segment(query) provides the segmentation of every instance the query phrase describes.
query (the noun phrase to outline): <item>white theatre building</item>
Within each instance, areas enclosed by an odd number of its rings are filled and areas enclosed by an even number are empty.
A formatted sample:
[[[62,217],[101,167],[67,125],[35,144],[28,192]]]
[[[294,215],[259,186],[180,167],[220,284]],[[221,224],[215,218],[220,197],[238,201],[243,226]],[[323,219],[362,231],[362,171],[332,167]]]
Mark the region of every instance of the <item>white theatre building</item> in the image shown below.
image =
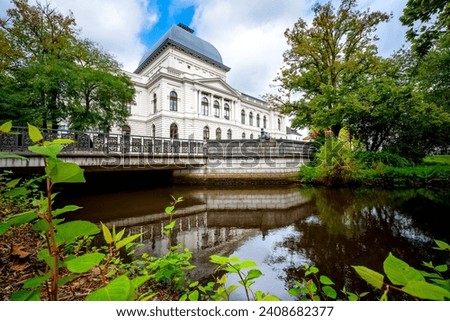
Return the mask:
[[[172,27],[148,52],[141,60],[134,73],[128,73],[137,89],[134,103],[130,107],[130,115],[128,125],[124,130],[132,135],[199,140],[206,139],[259,139],[262,130],[269,133],[271,138],[286,139],[286,118],[263,100],[246,95],[226,84],[226,76],[230,68],[224,65],[220,54],[214,46],[194,35],[192,30],[180,23]]]

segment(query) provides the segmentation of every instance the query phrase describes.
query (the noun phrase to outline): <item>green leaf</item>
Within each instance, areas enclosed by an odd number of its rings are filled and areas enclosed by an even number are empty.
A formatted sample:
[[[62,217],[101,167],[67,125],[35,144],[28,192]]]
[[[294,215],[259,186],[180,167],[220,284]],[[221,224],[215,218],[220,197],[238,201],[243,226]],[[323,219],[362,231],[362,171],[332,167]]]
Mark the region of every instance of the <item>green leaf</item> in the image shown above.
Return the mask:
[[[224,265],[228,263],[228,257],[215,255],[211,255],[210,258],[210,262],[216,264],[220,265]]]
[[[21,291],[14,292],[11,296],[11,301],[40,301],[40,297],[39,292],[38,290],[34,291],[33,291],[19,290]]]
[[[62,214],[72,211],[77,211],[75,210],[81,209],[81,207],[74,205],[67,205],[62,208],[54,210],[52,212],[53,217],[55,217]]]
[[[249,271],[247,275],[247,280],[250,280],[255,279],[263,275],[263,274],[260,270],[256,269],[253,269]]]
[[[74,140],[70,139],[65,139],[67,138],[59,139],[59,138],[50,142],[46,142],[43,144],[47,146],[54,145],[65,145],[74,143]]]
[[[91,235],[94,235],[100,232],[100,229],[93,223],[86,221],[77,220],[58,225],[56,228],[58,236],[66,243],[71,243],[75,241],[79,237]]]
[[[3,134],[9,133],[12,127],[12,121],[7,121],[9,122],[6,122],[1,125],[0,126],[0,133],[5,133]]]
[[[152,276],[148,275],[143,275],[145,276],[139,276],[131,280],[131,283],[134,289],[137,289],[150,279],[151,279]]]
[[[113,243],[113,239],[111,233],[109,229],[105,224],[101,223],[101,226],[104,238],[107,244],[109,244]]]
[[[133,242],[133,241],[138,238],[143,234],[141,233],[139,234],[137,234],[129,236],[122,240],[116,243],[116,250],[118,250],[129,243]]]
[[[301,293],[299,288],[292,288],[288,290],[288,293],[292,296],[296,297]]]
[[[428,283],[424,281],[420,281],[412,280],[407,283],[402,290],[407,293],[413,296],[421,299],[438,301],[442,301],[450,298],[450,292],[436,285]]]
[[[12,225],[21,225],[29,222],[37,218],[37,214],[33,211],[28,211],[22,213],[11,216],[11,217],[5,222],[11,226]]]
[[[436,271],[440,272],[442,273],[447,272],[448,268],[448,266],[446,265],[439,265],[435,267]]]
[[[7,191],[4,194],[3,192],[3,196],[11,197],[15,197],[22,196],[29,194],[30,192],[27,188],[23,187],[18,187]]]
[[[125,301],[129,300],[133,293],[133,289],[131,281],[124,275],[123,275],[111,281],[108,285],[93,292],[86,297],[86,301]]]
[[[65,262],[66,266],[69,270],[70,271],[74,273],[84,273],[90,270],[99,264],[105,256],[104,254],[100,253],[88,253]]]
[[[61,151],[64,147],[60,145],[44,146],[34,145],[27,147],[29,148],[27,149],[36,154],[50,157],[55,158],[57,158],[57,156]]]
[[[376,288],[381,290],[383,285],[384,277],[383,275],[377,272],[363,266],[352,266],[360,277],[366,281],[369,284]]]
[[[251,260],[243,260],[239,265],[241,269],[253,267],[257,266],[257,263],[255,261]]]
[[[30,139],[35,143],[43,140],[43,137],[39,129],[36,127],[30,124],[28,124],[28,131]]]
[[[72,281],[80,276],[81,275],[75,274],[71,274],[73,275],[69,275],[64,277],[60,279],[59,278],[58,285],[58,286],[62,286]]]
[[[8,188],[12,188],[14,187],[20,182],[21,178],[17,178],[17,179],[12,180],[6,183],[6,187]]]
[[[32,230],[37,231],[45,232],[48,231],[49,227],[49,222],[44,219],[40,219],[32,226]],[[63,219],[53,219],[52,221],[53,225],[56,225],[64,221]]]
[[[434,249],[443,250],[450,250],[450,245],[447,243],[439,240],[435,240],[435,242],[438,246],[439,247],[434,247]]]
[[[336,291],[331,287],[327,285],[322,288],[322,290],[327,297],[334,299],[336,299],[337,295]]]
[[[26,157],[12,153],[8,152],[0,152],[0,158],[17,159],[25,160],[28,161],[28,159]]]
[[[125,232],[125,228],[124,228],[116,234],[115,231],[115,226],[113,226],[113,231],[112,235],[115,242],[117,242],[121,240]]]
[[[166,214],[170,215],[170,213],[171,215],[174,209],[174,206],[169,206],[165,208],[165,210]]]
[[[278,297],[274,295],[268,294],[266,295],[265,295],[260,299],[258,300],[261,301],[280,301],[282,300]]]
[[[176,221],[173,221],[168,224],[164,226],[165,231],[166,230],[170,230],[174,228]]]
[[[5,223],[0,223],[0,235],[2,235],[7,231],[10,229],[8,228],[12,225]]]
[[[421,273],[417,270],[413,268],[403,261],[397,258],[390,252],[383,264],[384,271],[391,282],[395,285],[405,285],[411,281],[425,281],[425,280]]]
[[[28,289],[33,288],[40,286],[46,281],[50,278],[50,272],[49,272],[45,274],[44,275],[32,278],[29,279],[24,282],[23,287],[24,289]]]
[[[50,177],[53,184],[60,183],[85,183],[84,173],[84,169],[81,169],[77,164],[73,163],[66,163],[54,158],[50,158],[48,163],[49,163],[45,170],[47,175]]]
[[[321,284],[326,285],[334,285],[335,283],[328,277],[324,275],[322,275],[321,274],[320,279]]]
[[[199,293],[196,289],[195,291],[191,292],[188,297],[189,297],[189,300],[192,301],[198,301],[199,297]]]

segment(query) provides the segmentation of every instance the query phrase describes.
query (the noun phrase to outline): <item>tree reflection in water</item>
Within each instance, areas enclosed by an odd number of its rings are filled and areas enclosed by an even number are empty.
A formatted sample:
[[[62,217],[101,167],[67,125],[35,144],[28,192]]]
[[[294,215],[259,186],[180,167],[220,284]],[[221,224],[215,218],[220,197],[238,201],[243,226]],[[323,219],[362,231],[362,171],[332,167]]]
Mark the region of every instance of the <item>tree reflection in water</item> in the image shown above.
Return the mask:
[[[215,268],[209,262],[209,255],[236,255],[243,259],[254,259],[264,274],[253,287],[278,296],[285,300],[293,300],[286,291],[305,274],[301,270],[306,263],[317,266],[322,274],[329,276],[336,284],[336,289],[341,290],[344,286],[351,291],[362,292],[372,289],[356,275],[350,265],[361,265],[382,272],[382,264],[389,252],[417,268],[421,268],[421,261],[431,261],[436,264],[450,263],[444,253],[432,249],[435,238],[450,243],[450,234],[444,220],[450,211],[450,191],[425,189],[401,190],[387,190],[360,188],[314,188],[293,186],[231,187],[176,187],[115,193],[79,195],[67,203],[82,206],[83,210],[71,214],[70,219],[85,219],[125,228],[132,233],[146,232],[140,240],[144,245],[141,250],[157,256],[167,247],[161,232],[165,217],[164,210],[170,195],[183,196],[185,201],[181,203],[172,242],[181,242],[192,251],[198,278],[208,275]],[[234,299],[243,299],[237,292]],[[230,276],[230,282],[238,282]]]

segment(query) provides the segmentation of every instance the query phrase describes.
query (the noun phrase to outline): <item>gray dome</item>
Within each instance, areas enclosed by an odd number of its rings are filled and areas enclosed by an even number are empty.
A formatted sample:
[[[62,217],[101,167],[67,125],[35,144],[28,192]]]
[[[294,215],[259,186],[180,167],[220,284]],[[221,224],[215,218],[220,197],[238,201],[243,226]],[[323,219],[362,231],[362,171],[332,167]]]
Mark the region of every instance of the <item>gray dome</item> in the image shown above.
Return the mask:
[[[138,73],[144,69],[166,46],[173,45],[196,56],[201,59],[213,64],[226,71],[231,69],[223,64],[221,56],[218,50],[210,43],[194,35],[185,28],[175,24],[143,57],[140,61],[135,73]]]

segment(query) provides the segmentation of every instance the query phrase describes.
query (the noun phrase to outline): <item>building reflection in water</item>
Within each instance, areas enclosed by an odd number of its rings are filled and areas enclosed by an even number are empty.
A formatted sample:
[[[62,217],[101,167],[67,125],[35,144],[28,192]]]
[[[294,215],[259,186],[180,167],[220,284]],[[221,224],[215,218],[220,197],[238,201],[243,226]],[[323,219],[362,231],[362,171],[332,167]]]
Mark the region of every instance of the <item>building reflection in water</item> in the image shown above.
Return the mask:
[[[129,233],[143,233],[139,241],[144,244],[139,253],[146,252],[154,256],[160,256],[167,250],[168,242],[163,233],[163,227],[169,222],[164,210],[171,199],[170,195],[182,196],[186,199],[177,208],[176,223],[171,244],[181,243],[193,252],[192,263],[197,266],[191,279],[198,279],[209,275],[215,267],[209,263],[209,255],[236,255],[241,259],[251,259],[256,261],[264,276],[256,281],[254,288],[279,296],[284,300],[293,299],[286,293],[295,280],[300,280],[304,275],[302,269],[305,263],[317,266],[322,274],[329,276],[336,284],[336,289],[348,288],[361,293],[368,290],[366,282],[355,275],[352,265],[360,265],[382,272],[382,263],[390,252],[415,267],[420,267],[422,261],[440,264],[449,259],[432,249],[434,239],[450,242],[447,225],[441,224],[450,210],[449,191],[408,190],[344,189],[293,187],[210,187],[206,188],[189,186],[136,191],[124,193],[85,196],[71,201],[85,209],[71,214],[71,219],[84,219],[114,225],[118,228],[126,227]],[[235,300],[245,299],[237,291]],[[429,208],[433,208],[433,215],[429,215]],[[238,282],[229,276],[230,282]]]

